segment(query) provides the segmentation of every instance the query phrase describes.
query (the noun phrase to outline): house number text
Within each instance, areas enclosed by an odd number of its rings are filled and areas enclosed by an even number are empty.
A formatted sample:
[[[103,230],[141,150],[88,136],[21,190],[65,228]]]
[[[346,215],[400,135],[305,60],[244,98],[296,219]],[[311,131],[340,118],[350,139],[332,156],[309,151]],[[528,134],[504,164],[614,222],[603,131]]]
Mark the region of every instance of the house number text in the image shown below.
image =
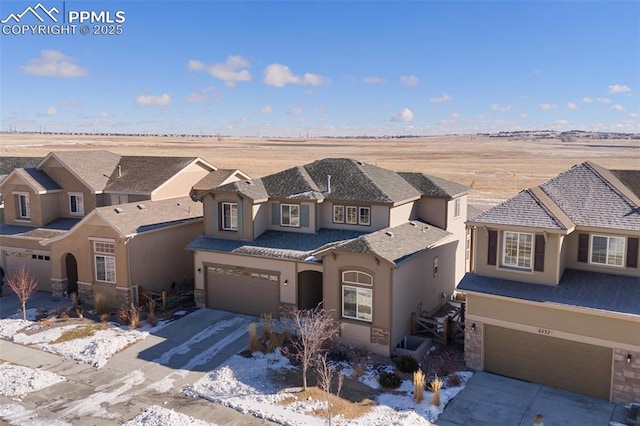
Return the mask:
[[[541,328],[539,328],[538,331],[539,334],[546,335],[551,335],[552,333],[552,331],[547,329]]]

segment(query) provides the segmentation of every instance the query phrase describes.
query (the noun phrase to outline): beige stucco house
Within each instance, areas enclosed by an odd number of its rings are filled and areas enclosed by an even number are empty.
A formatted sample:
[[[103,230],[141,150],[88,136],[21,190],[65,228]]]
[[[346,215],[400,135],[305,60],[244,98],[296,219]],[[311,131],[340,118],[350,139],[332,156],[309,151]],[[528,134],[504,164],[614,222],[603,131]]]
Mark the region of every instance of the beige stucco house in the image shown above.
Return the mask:
[[[0,265],[7,275],[23,264],[38,277],[40,290],[51,291],[57,298],[65,293],[80,290],[83,296],[88,296],[92,285],[108,288],[114,302],[123,298],[115,296],[117,287],[123,288],[148,281],[141,279],[139,269],[130,270],[129,263],[136,255],[131,249],[145,251],[143,241],[151,241],[149,228],[154,226],[154,236],[168,247],[177,246],[176,260],[180,258],[184,247],[198,232],[179,237],[176,230],[179,223],[184,231],[184,208],[190,209],[189,220],[198,216],[199,206],[180,198],[188,196],[193,186],[206,179],[222,183],[245,178],[239,171],[218,171],[215,166],[197,157],[122,156],[108,151],[83,151],[51,152],[34,167],[14,168],[0,183],[0,188],[5,204],[4,223],[0,223]],[[97,263],[109,261],[96,257],[98,248],[106,255],[116,254],[116,278],[105,279],[104,272],[96,273]],[[167,209],[172,214],[153,217],[144,214],[155,210],[165,200],[168,206],[181,203],[183,208]],[[177,269],[192,276],[192,261],[185,255]],[[138,240],[123,251],[118,251],[118,240],[123,244],[135,235]],[[157,265],[152,267],[146,262],[149,278],[157,278]],[[116,244],[97,244],[104,239]],[[122,226],[122,217],[131,220]],[[168,256],[160,253],[160,259]]]
[[[465,353],[467,364],[471,367],[618,402],[640,401],[640,276],[638,246],[640,235],[640,170],[609,170],[587,161],[540,185],[523,191],[516,196],[470,219],[467,223],[473,230],[473,272],[466,275],[457,288],[467,294]]]
[[[242,180],[198,193],[204,209],[204,234],[187,245],[194,255],[196,301],[198,305],[257,315],[268,313],[276,317],[283,315],[292,307],[304,309],[322,305],[334,312],[341,325],[343,340],[387,356],[400,340],[409,333],[411,311],[435,311],[449,298],[465,272],[465,226],[468,187],[420,173],[400,173],[350,159],[328,158],[253,180]]]

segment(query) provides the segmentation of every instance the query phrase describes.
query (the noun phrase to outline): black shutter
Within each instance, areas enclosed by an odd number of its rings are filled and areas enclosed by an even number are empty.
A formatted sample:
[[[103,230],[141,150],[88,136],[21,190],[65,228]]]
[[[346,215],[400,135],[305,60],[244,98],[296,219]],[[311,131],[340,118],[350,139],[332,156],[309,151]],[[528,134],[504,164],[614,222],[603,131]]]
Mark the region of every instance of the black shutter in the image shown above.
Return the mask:
[[[487,261],[488,265],[496,265],[497,261],[497,231],[493,230],[488,230],[488,256]]]
[[[638,266],[639,239],[640,238],[633,238],[629,237],[627,241],[627,254],[626,267],[631,268],[637,268]]]
[[[588,262],[588,252],[589,238],[589,234],[579,234],[578,249],[578,256],[577,258],[578,262],[584,262],[584,263]]]
[[[544,270],[545,240],[544,235],[535,235],[535,243],[534,266],[535,271],[543,272]]]

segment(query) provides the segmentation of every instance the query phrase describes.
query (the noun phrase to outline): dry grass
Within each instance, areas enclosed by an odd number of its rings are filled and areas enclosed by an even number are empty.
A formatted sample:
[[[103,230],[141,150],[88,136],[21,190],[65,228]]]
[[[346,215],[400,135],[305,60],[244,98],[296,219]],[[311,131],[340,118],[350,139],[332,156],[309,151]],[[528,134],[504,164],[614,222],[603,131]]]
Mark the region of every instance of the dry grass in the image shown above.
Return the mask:
[[[81,338],[86,338],[94,335],[97,331],[102,330],[109,328],[108,324],[98,323],[89,324],[74,328],[74,329],[63,332],[60,337],[50,343],[51,344],[55,344],[73,340]]]
[[[257,336],[257,328],[255,323],[250,323],[248,326],[249,344],[249,348],[250,352],[262,351],[263,349],[262,343],[260,341]]]
[[[430,382],[429,386],[429,390],[433,393],[431,403],[431,405],[438,407],[441,403],[440,396],[440,389],[441,391],[443,385],[443,381],[436,375],[434,379]]]
[[[317,387],[308,387],[306,390],[296,393],[280,402],[281,405],[287,405],[300,400],[306,400],[325,401],[328,399],[332,407],[332,415],[342,415],[347,419],[355,419],[369,413],[372,408],[376,405],[374,401],[368,399],[358,402],[353,402],[347,399],[332,394],[328,394]],[[322,409],[318,409],[314,414],[320,416],[324,416],[326,412]]]
[[[139,307],[132,303],[130,306],[129,311],[130,325],[131,329],[136,329],[141,327],[142,325],[140,317],[140,307]]]
[[[99,315],[105,314],[109,312],[109,307],[107,299],[105,295],[101,293],[95,293],[94,296],[94,305],[96,313]]]
[[[156,302],[151,300],[152,301],[148,301],[147,306],[148,314],[146,319],[146,323],[151,326],[156,326],[157,324],[157,317],[155,312],[156,306]]]
[[[418,370],[413,373],[414,396],[414,400],[419,403],[419,402],[423,401],[424,397],[425,381],[425,376],[422,370]]]

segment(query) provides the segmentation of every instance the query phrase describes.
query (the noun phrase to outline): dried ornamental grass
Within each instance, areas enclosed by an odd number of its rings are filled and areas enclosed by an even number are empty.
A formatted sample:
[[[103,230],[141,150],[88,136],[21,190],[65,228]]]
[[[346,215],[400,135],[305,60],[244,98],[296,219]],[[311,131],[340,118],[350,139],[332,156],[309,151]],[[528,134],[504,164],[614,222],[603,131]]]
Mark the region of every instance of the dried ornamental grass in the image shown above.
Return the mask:
[[[435,406],[439,406],[441,402],[440,399],[440,395],[439,393],[442,388],[443,384],[443,382],[436,374],[434,379],[430,382],[429,389],[433,394],[432,396],[431,405]]]
[[[105,295],[101,293],[96,293],[94,296],[94,306],[97,314],[100,315],[107,313],[108,313],[109,309],[107,299]]]
[[[249,344],[249,348],[250,352],[254,352],[261,351],[262,349],[262,345],[257,336],[257,332],[256,325],[255,323],[250,323],[248,326]]]
[[[157,318],[155,313],[156,303],[153,301],[149,301],[147,304],[148,313],[146,321],[147,324],[151,326],[156,326],[157,324]]]
[[[413,373],[414,397],[415,402],[419,403],[423,401],[424,397],[425,381],[425,376],[422,370],[418,370]]]
[[[140,314],[140,308],[134,304],[132,303],[130,306],[129,312],[130,320],[130,325],[132,329],[136,329],[141,327]]]

